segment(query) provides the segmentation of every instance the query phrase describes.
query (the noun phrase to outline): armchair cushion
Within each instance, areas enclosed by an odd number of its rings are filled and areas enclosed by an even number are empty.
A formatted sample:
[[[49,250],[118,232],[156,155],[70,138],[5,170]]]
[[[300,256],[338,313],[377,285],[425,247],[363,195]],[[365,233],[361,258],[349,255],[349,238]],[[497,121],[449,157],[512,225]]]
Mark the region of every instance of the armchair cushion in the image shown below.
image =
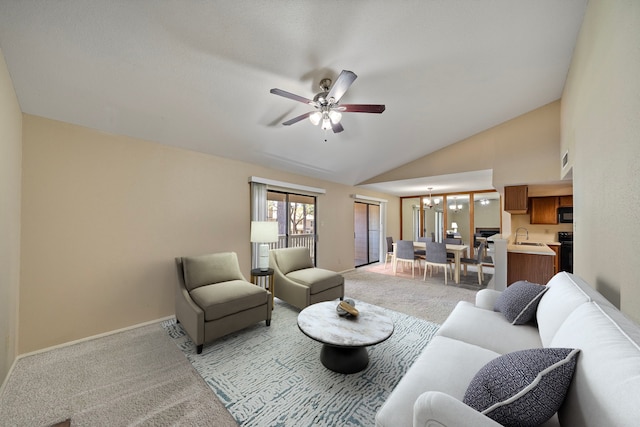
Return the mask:
[[[343,284],[343,277],[335,272],[319,268],[315,268],[305,268],[293,271],[286,275],[287,277],[310,288],[310,293],[313,295]]]
[[[231,252],[226,253],[210,254],[183,258],[183,264],[185,284],[186,288],[190,292],[199,287],[206,285],[235,280],[245,280],[238,266],[237,255]]]
[[[290,272],[308,268],[313,268],[314,266],[307,248],[299,247],[301,248],[289,249],[286,252],[286,256],[277,256],[277,262],[278,266],[282,273],[282,274],[286,275]]]
[[[214,320],[249,309],[263,305],[267,303],[268,295],[262,288],[241,280],[226,281],[228,282],[219,283],[214,286],[202,286],[190,292],[192,299],[204,310],[205,316],[205,321],[210,321]]]

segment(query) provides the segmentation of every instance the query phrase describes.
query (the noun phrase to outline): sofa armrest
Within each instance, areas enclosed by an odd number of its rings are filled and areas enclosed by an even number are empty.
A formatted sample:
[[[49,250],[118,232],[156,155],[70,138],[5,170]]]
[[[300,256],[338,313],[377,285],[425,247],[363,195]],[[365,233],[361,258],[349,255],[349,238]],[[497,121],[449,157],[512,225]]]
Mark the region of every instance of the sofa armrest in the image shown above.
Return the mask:
[[[476,307],[482,308],[493,311],[495,303],[498,297],[502,292],[491,289],[483,289],[478,291],[476,295],[476,299],[475,303]]]
[[[429,391],[419,396],[414,405],[414,412],[413,427],[456,427],[463,426],[486,427],[501,427],[501,425],[460,401],[449,395],[441,392]]]

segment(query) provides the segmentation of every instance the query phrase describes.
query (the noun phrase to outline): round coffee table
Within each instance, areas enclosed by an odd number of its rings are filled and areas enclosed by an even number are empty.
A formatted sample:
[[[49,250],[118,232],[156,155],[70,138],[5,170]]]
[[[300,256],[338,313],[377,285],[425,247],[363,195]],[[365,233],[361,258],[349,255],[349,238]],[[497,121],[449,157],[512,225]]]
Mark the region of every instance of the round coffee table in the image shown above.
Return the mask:
[[[333,371],[345,374],[355,373],[363,370],[368,366],[369,358],[366,347],[383,342],[391,336],[394,330],[393,322],[389,317],[385,316],[380,308],[366,303],[357,301],[355,307],[359,312],[358,317],[346,316],[339,316],[336,310],[339,301],[329,301],[314,304],[307,307],[299,313],[297,322],[300,329],[307,336],[323,344],[320,356],[321,361],[325,367]]]

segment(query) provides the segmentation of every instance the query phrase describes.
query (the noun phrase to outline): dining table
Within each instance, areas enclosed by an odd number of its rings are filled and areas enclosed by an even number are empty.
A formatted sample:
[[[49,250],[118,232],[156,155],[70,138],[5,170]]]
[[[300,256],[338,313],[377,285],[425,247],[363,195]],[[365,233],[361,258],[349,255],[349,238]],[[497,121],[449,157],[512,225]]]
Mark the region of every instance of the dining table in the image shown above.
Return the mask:
[[[459,285],[460,279],[461,264],[460,260],[463,255],[465,255],[468,249],[468,245],[446,244],[447,252],[454,253],[454,282]],[[420,241],[414,241],[414,249],[426,250],[426,242]],[[396,270],[395,260],[396,244],[394,241],[393,246],[393,256],[392,263],[394,274]]]

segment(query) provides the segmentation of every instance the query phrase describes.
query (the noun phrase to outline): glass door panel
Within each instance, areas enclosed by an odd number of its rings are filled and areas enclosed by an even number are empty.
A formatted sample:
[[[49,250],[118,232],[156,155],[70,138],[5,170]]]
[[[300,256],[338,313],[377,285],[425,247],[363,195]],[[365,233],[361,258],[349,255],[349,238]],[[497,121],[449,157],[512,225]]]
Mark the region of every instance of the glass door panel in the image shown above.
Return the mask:
[[[469,202],[470,198],[469,194],[464,194],[460,195],[447,196],[447,237],[462,238],[463,244],[470,245],[470,240],[471,236],[470,229],[470,209]]]
[[[500,233],[501,220],[500,205],[500,196],[498,192],[490,192],[486,193],[475,193],[474,196],[474,240],[473,244],[475,249],[479,248],[480,243],[492,235]]]
[[[378,262],[380,258],[380,206],[376,205],[359,202],[354,202],[354,224],[355,250],[354,259],[356,267],[373,263]]]
[[[369,204],[368,207],[369,212],[368,217],[368,259],[369,263],[378,262],[380,257],[380,206]]]
[[[354,220],[355,254],[355,265],[356,267],[368,264],[367,221],[367,204],[355,202],[354,205]]]
[[[443,218],[443,204],[442,206],[443,198],[440,196],[433,196],[431,201],[428,197],[424,199],[424,221],[423,234],[425,237],[429,237],[433,236],[436,242],[442,242]]]
[[[307,247],[315,265],[316,234],[315,197],[290,193],[271,191],[267,191],[268,216],[269,220],[274,220],[278,222],[279,236],[279,242],[271,244],[271,248],[290,247]]]
[[[419,196],[414,198],[403,198],[401,207],[402,211],[402,229],[401,238],[405,240],[416,240],[419,235],[420,228],[420,200]]]

